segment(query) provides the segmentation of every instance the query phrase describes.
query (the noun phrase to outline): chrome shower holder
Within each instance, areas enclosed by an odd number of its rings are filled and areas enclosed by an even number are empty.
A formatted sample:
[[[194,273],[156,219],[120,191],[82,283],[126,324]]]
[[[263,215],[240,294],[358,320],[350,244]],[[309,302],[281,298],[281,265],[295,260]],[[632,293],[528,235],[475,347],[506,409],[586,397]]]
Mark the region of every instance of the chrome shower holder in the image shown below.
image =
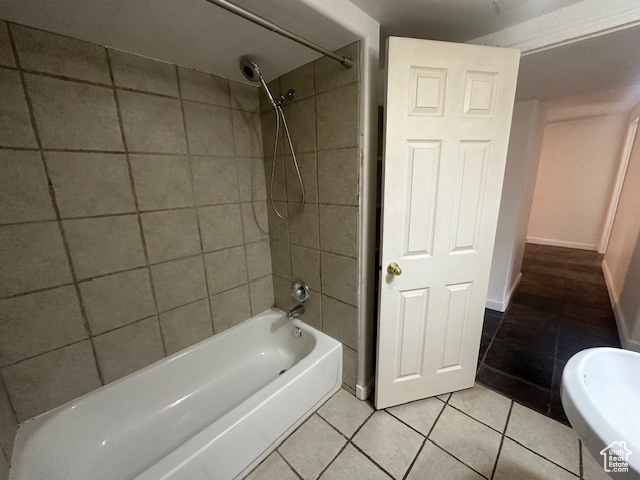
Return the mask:
[[[293,89],[289,89],[285,94],[280,96],[275,102],[278,107],[281,107],[285,101],[289,102],[293,101],[295,96],[295,92]]]

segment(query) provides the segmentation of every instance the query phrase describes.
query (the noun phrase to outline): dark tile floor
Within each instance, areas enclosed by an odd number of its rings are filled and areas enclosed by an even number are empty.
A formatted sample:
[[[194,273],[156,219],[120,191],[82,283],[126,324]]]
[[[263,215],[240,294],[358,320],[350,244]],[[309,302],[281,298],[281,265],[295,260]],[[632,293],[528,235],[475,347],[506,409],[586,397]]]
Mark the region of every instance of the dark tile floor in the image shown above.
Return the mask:
[[[486,309],[480,353],[477,381],[508,396],[518,402],[564,423],[568,423],[560,402],[560,388],[562,372],[567,360],[578,351],[597,346],[609,346],[620,347],[616,325],[600,265],[603,257],[595,252],[527,244],[522,269],[523,278],[505,314]]]

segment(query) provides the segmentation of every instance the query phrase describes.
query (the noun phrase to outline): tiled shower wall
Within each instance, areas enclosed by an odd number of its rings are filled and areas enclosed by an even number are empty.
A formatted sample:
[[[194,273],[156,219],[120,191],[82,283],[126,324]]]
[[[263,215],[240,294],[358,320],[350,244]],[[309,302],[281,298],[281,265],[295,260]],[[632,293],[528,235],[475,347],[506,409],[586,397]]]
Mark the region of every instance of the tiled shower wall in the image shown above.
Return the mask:
[[[273,289],[257,89],[210,75],[29,28],[0,22],[0,319],[0,438],[5,460],[9,459],[17,423],[50,409],[223,330],[273,305]]]
[[[283,309],[291,308],[290,281],[300,277],[310,286],[312,297],[305,305],[304,320],[343,343],[343,383],[353,392],[356,387],[358,295],[358,231],[360,148],[361,143],[359,49],[361,44],[357,42],[336,52],[354,59],[354,66],[351,70],[325,57],[282,76],[269,84],[275,95],[281,95],[291,89],[295,90],[295,101],[285,103],[284,109],[298,160],[306,194],[306,204],[300,217],[290,222],[281,221],[269,206],[269,222],[276,305]],[[279,210],[290,217],[299,211],[301,196],[300,189],[288,146],[281,136],[279,140],[274,187],[274,199]],[[275,125],[275,115],[265,96],[261,94],[261,114],[267,184],[272,168]]]

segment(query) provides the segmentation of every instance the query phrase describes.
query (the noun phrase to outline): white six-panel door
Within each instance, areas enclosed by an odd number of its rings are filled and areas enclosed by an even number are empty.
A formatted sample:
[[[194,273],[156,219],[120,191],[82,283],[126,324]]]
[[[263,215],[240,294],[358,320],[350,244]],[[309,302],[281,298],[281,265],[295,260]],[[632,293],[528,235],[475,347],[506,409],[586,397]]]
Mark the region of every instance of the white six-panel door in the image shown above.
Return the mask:
[[[519,59],[518,50],[392,37],[388,40],[382,223],[381,274],[375,404],[381,408],[469,387],[474,383],[503,178]],[[387,267],[394,261],[403,270],[400,275],[387,274]]]

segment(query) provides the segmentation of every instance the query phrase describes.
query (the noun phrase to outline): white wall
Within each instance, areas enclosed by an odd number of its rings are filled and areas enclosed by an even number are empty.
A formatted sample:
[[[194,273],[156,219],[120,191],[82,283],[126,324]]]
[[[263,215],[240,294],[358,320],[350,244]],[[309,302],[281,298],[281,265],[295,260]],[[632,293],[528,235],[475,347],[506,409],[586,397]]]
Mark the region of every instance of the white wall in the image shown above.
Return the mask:
[[[626,128],[626,114],[605,115],[548,123],[545,128],[539,167],[527,237],[528,242],[592,250],[597,250],[600,241],[618,166],[621,144]]]
[[[544,116],[541,103],[537,101],[515,103],[501,201],[486,307],[494,310],[505,311],[511,297],[519,282],[528,222],[532,203],[544,126]]]
[[[621,342],[623,347],[640,352],[640,134],[636,134],[636,138],[632,150],[616,214],[603,264],[603,269],[609,292],[614,308]],[[630,114],[628,124],[640,115],[640,105]]]

